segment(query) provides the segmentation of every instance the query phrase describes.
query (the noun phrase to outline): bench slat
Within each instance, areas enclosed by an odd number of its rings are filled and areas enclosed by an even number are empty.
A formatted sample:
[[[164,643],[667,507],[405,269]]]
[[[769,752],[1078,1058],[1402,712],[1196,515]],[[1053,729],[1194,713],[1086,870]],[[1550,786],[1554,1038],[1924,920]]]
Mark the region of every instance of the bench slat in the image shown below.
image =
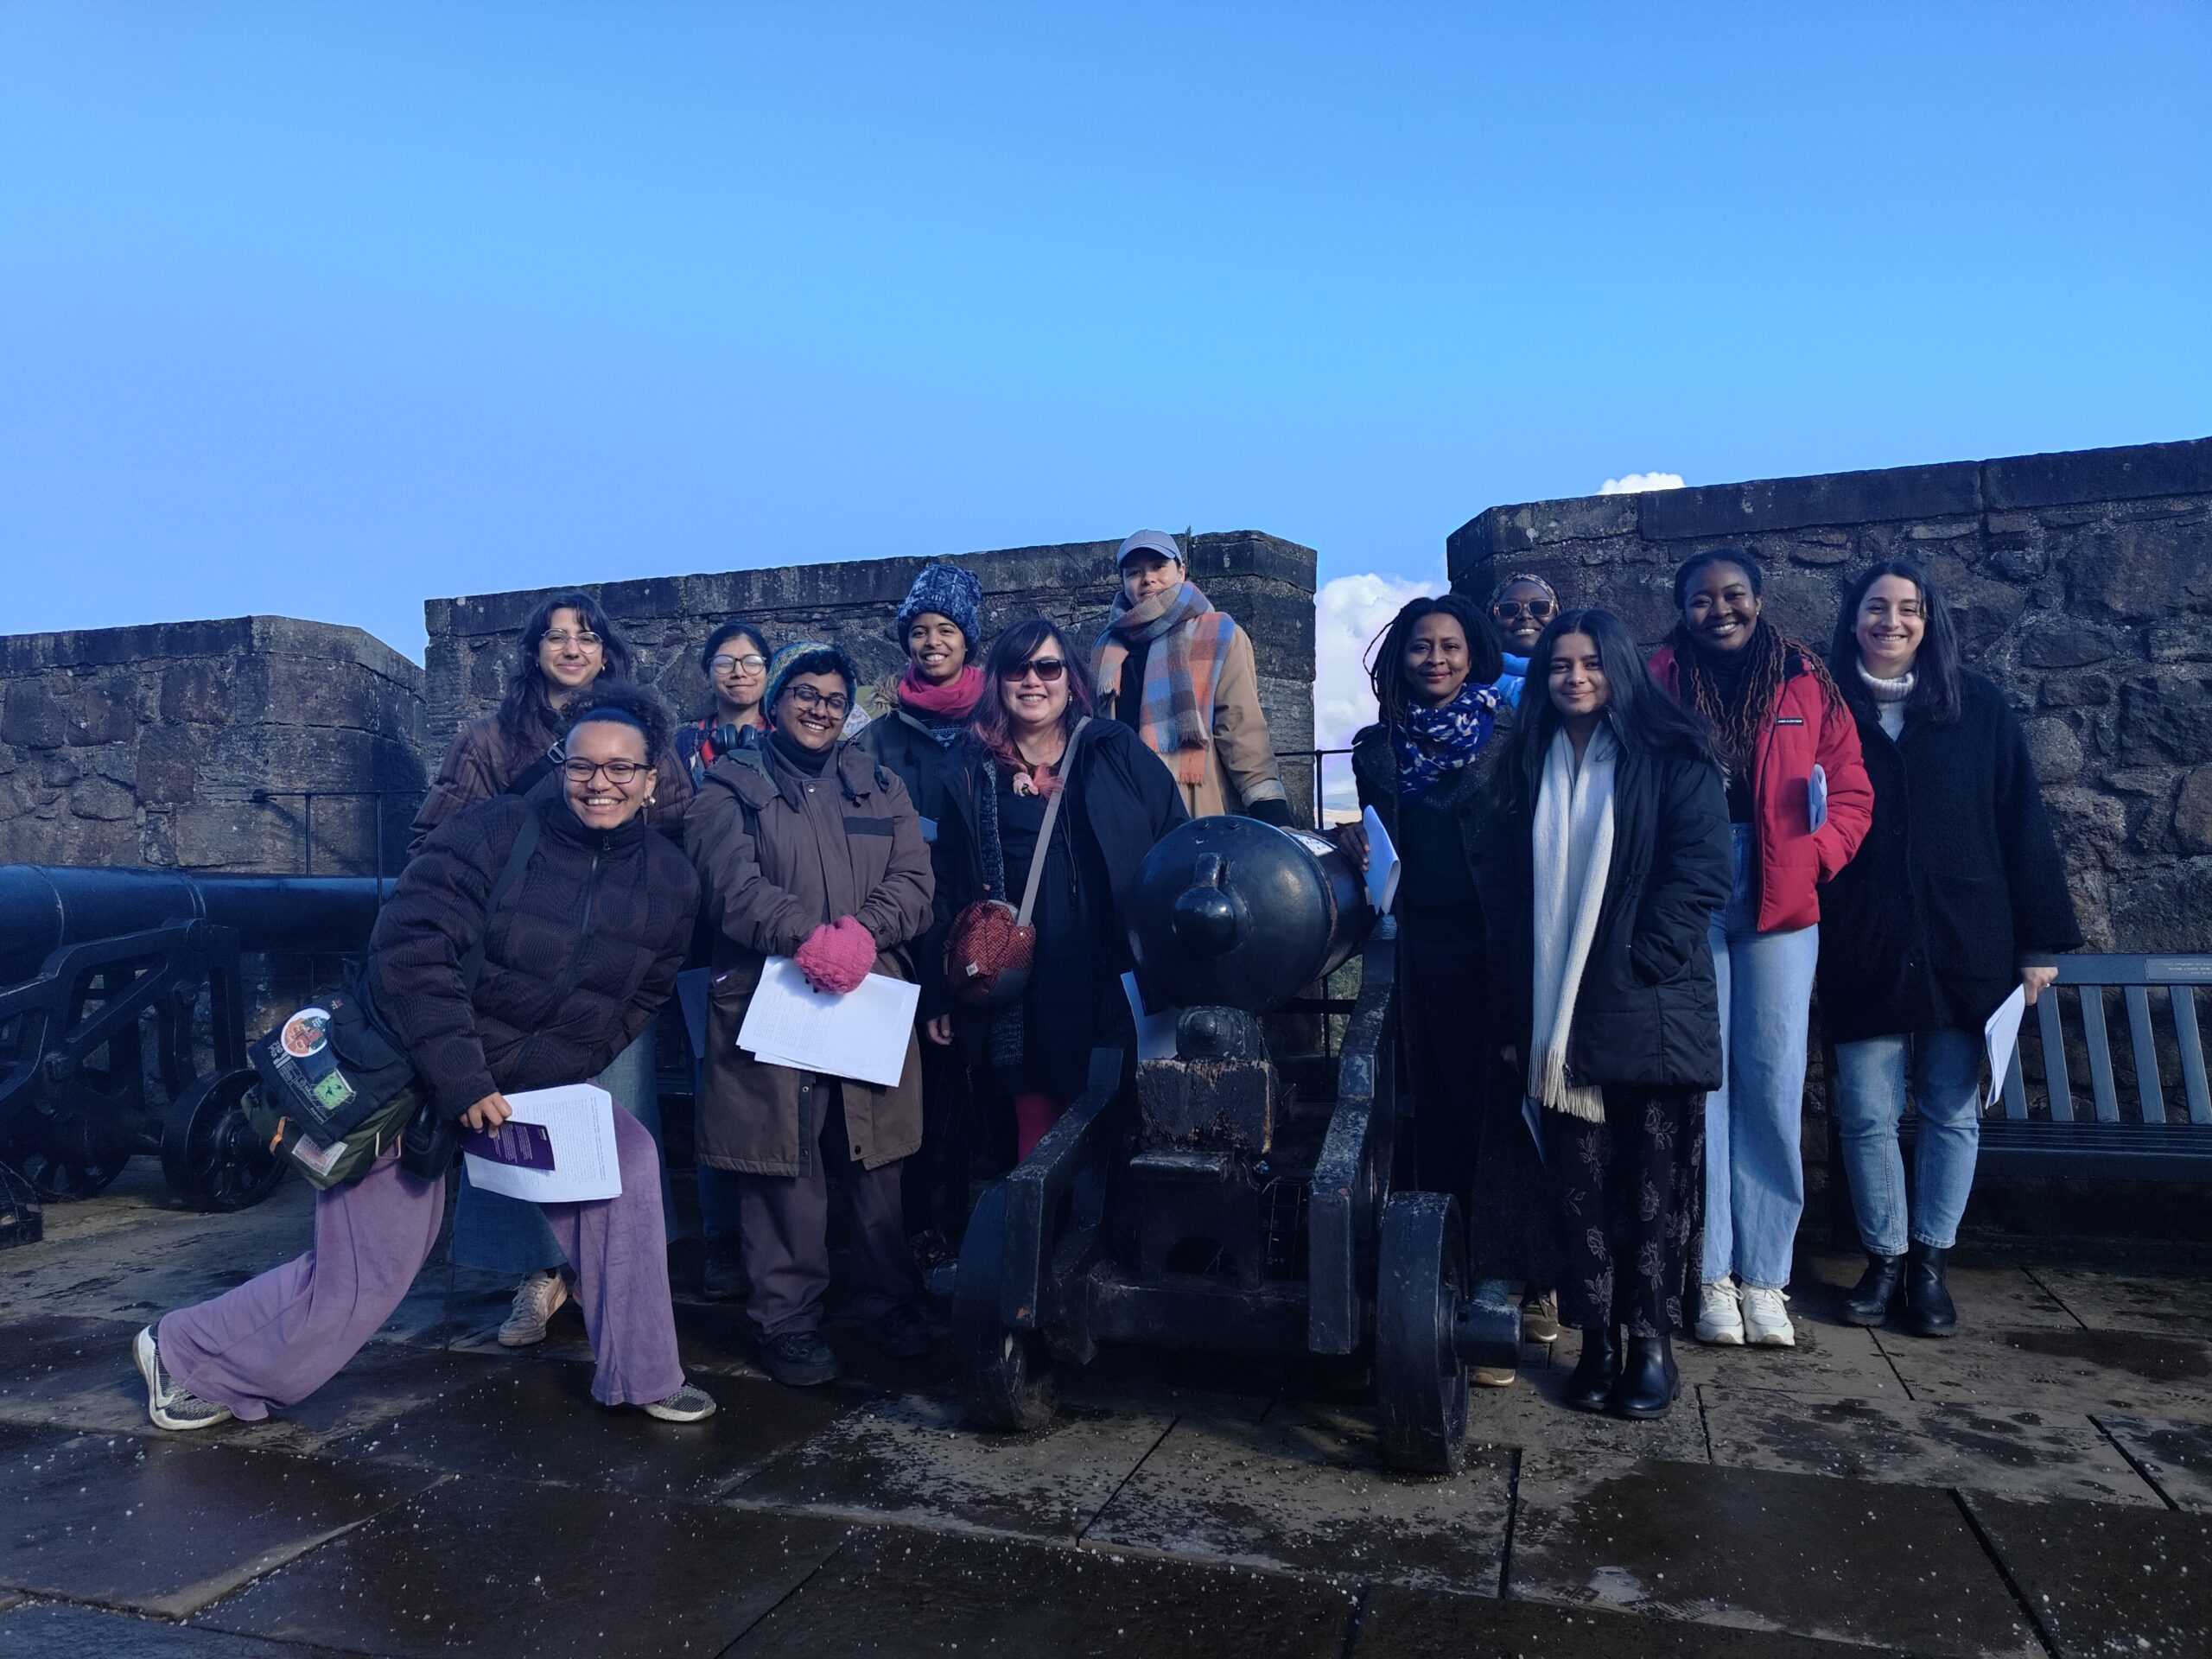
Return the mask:
[[[2206,1069],[2196,1018],[2194,990],[2186,983],[2174,983],[2168,988],[2179,1049],[2188,1116],[2193,1125],[2212,1125],[2212,1093],[2208,1092]]]
[[[2062,1019],[2062,999],[2055,991],[2038,1000],[2037,1009],[2044,1053],[2047,1093],[2053,1122],[2071,1122],[2074,1116]],[[2012,1116],[2024,1116],[2024,1109]]]
[[[2164,1124],[2165,1116],[2155,1034],[2152,1023],[2148,989],[2140,986],[2129,986],[2124,990],[2136,1077],[2138,1103],[2141,1121],[2149,1125]]]
[[[2107,1027],[2101,986],[2085,985],[2080,993],[2095,1114],[2099,1122],[2108,1123],[2120,1122]]]
[[[2008,1061],[2003,1089],[2006,1116],[2010,1120],[2025,1122],[2027,1115],[2020,1046],[2016,1042]]]

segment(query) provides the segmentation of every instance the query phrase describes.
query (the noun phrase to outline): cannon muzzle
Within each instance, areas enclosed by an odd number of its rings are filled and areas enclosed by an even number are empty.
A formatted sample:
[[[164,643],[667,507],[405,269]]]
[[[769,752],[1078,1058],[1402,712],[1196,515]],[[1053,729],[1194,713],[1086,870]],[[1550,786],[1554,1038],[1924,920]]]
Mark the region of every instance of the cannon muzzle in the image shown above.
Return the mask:
[[[356,950],[365,945],[386,884],[372,878],[270,876],[254,874],[190,874],[169,870],[0,865],[0,985],[28,978],[59,947],[137,932],[178,922],[201,919],[233,930],[246,950]]]

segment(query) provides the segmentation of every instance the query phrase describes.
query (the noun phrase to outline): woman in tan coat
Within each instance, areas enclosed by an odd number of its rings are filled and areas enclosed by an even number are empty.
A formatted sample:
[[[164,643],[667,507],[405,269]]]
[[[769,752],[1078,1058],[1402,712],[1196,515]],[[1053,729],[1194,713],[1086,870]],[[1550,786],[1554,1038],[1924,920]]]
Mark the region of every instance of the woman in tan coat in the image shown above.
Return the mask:
[[[1186,577],[1184,551],[1172,534],[1147,529],[1122,542],[1116,557],[1121,583],[1106,629],[1092,647],[1093,674],[1103,716],[1132,727],[1176,775],[1192,817],[1237,811],[1285,828],[1294,822],[1259,698],[1251,639],[1230,615],[1217,611]]]
[[[926,1351],[929,1340],[903,1227],[899,1161],[919,1148],[923,1123],[918,1055],[910,1031],[900,1080],[890,1088],[762,1063],[737,1046],[737,1037],[769,957],[790,957],[817,990],[851,991],[870,973],[912,981],[912,948],[932,919],[932,867],[916,812],[897,778],[841,737],[857,677],[849,658],[832,646],[800,643],[779,652],[769,673],[769,739],[725,755],[712,766],[685,819],[685,842],[701,877],[715,938],[707,1056],[698,1114],[698,1158],[740,1177],[738,1229],[749,1281],[748,1306],[772,1376],[796,1387],[833,1381],[838,1362],[817,1332],[830,1280],[828,1179],[834,1171],[852,1203],[849,1258],[859,1285],[858,1307],[890,1352],[911,1357]]]

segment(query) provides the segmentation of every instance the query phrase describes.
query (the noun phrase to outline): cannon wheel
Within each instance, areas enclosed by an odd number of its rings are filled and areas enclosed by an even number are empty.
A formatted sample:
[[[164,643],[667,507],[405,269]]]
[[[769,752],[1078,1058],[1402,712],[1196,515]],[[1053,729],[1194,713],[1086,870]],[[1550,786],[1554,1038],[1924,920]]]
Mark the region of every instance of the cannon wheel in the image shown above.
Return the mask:
[[[1437,1476],[1455,1473],[1462,1465],[1468,1408],[1468,1370],[1453,1342],[1455,1317],[1463,1287],[1457,1201],[1444,1194],[1406,1193],[1388,1199],[1382,1221],[1376,1300],[1375,1364],[1382,1449],[1392,1468]]]
[[[10,1160],[43,1199],[58,1203],[88,1199],[103,1191],[119,1176],[131,1155],[126,1149],[110,1149],[88,1153],[63,1153],[27,1146],[9,1155]]]
[[[1026,1431],[1043,1427],[1052,1417],[1058,1389],[1039,1333],[1005,1326],[1000,1316],[1004,1245],[1006,1194],[1002,1185],[985,1192],[968,1222],[960,1252],[951,1311],[952,1335],[968,1414],[979,1427],[1004,1431]]]
[[[248,1124],[243,1102],[257,1075],[247,1068],[199,1078],[171,1103],[163,1123],[160,1152],[164,1175],[172,1190],[191,1208],[211,1212],[233,1211],[257,1205],[274,1190],[285,1173],[285,1161],[263,1144]]]

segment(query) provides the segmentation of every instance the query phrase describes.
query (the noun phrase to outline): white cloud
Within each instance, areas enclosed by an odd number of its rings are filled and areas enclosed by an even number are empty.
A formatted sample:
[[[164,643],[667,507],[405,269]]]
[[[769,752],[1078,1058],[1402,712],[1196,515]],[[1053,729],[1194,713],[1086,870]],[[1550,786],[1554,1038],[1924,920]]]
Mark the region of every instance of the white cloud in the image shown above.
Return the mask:
[[[1669,473],[1648,472],[1630,474],[1617,479],[1609,478],[1604,480],[1599,493],[1605,495],[1680,488],[1684,487],[1685,480],[1681,475]]]
[[[1363,663],[1369,645],[1408,600],[1446,591],[1442,580],[1419,581],[1377,574],[1363,574],[1336,578],[1324,584],[1316,595],[1316,677],[1314,698],[1316,745],[1324,749],[1345,747],[1354,734],[1376,718],[1375,701]],[[1349,765],[1344,756],[1324,760],[1325,805],[1349,806],[1354,798]]]

